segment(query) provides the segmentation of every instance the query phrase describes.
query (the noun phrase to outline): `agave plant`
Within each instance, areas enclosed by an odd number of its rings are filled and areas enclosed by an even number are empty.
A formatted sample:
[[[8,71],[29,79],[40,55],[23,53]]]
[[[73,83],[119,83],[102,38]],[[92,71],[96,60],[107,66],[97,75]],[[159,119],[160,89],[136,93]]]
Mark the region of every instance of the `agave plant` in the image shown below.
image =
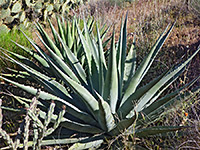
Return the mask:
[[[136,63],[136,50],[134,41],[129,51],[127,49],[127,35],[126,31],[127,21],[127,14],[123,24],[122,20],[119,40],[115,44],[115,32],[113,31],[110,48],[104,53],[104,47],[109,42],[102,42],[107,31],[103,27],[100,32],[96,22],[96,36],[93,32],[93,23],[90,21],[83,21],[84,26],[81,30],[78,20],[74,18],[71,24],[68,20],[67,25],[58,18],[58,24],[59,34],[49,21],[54,39],[53,41],[38,22],[36,28],[40,34],[39,38],[45,47],[45,51],[32,40],[25,35],[35,49],[34,51],[16,43],[20,47],[33,56],[34,61],[12,52],[9,52],[22,61],[19,61],[8,56],[3,52],[11,61],[21,66],[23,70],[12,74],[2,74],[0,78],[34,95],[37,93],[37,88],[21,84],[8,78],[14,74],[21,77],[30,77],[39,83],[43,88],[38,96],[40,103],[37,103],[41,110],[39,115],[43,120],[49,106],[49,101],[53,100],[56,105],[55,110],[59,111],[64,103],[66,107],[65,114],[60,124],[63,130],[59,138],[55,138],[56,133],[53,133],[54,139],[49,143],[44,139],[42,143],[51,144],[59,144],[76,143],[69,148],[72,149],[85,149],[100,146],[104,140],[117,136],[126,131],[127,134],[134,134],[139,137],[179,130],[183,128],[179,126],[161,126],[150,128],[143,128],[143,126],[154,121],[173,104],[181,99],[190,95],[190,92],[180,93],[185,89],[191,86],[199,77],[183,87],[163,97],[160,97],[164,90],[172,84],[184,70],[187,65],[199,51],[199,49],[184,62],[170,69],[153,80],[144,86],[139,86],[161,48],[163,44],[169,35],[174,25],[168,26],[155,43],[141,63],[137,68]],[[18,97],[18,101],[29,106],[30,104],[22,98]],[[52,118],[51,122],[54,122],[58,116],[58,114]],[[199,92],[199,87],[192,92],[196,93]],[[11,108],[2,107],[6,110]],[[48,50],[48,55],[44,52]]]

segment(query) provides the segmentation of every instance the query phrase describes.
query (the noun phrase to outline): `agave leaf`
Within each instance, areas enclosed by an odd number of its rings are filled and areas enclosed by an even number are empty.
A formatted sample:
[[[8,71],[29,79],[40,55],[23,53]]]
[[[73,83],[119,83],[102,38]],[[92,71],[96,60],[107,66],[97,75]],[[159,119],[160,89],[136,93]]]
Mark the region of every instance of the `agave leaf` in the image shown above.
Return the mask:
[[[72,28],[71,32],[72,40],[73,38],[74,40],[75,36],[78,36],[76,25],[76,17],[74,16],[72,20]]]
[[[106,49],[106,47],[110,41],[112,39],[110,38],[109,38],[102,44],[104,49],[105,47]],[[106,55],[109,51],[108,50],[104,52],[105,56],[107,56]],[[105,58],[106,58],[107,57],[105,57]]]
[[[91,74],[91,70],[92,56],[89,45],[88,44],[86,41],[86,40],[83,35],[78,25],[77,21],[76,20],[76,25],[78,33],[80,39],[85,53],[87,60],[89,71],[90,75]]]
[[[50,26],[52,34],[53,34],[54,40],[57,48],[58,47],[60,50],[60,45],[57,35],[57,33],[49,18],[48,17],[48,22]]]
[[[74,81],[79,82],[79,80],[72,70],[71,71],[71,67],[70,69],[67,64],[58,56],[49,48],[43,40],[39,37],[39,38],[43,44],[47,49],[53,58],[65,73],[71,77]],[[48,58],[47,57],[49,64],[50,62],[49,66],[51,64],[52,66],[52,61]]]
[[[106,22],[100,29],[99,31],[101,40],[103,41],[110,28],[110,27],[109,25],[106,29]],[[95,41],[99,41],[98,40],[98,35],[95,34],[94,37]],[[98,24],[96,21],[96,26],[97,28]],[[97,42],[97,43],[98,43],[99,42]]]
[[[78,43],[78,39],[79,39],[77,35],[75,38],[74,36],[74,43],[72,49],[72,51],[77,58],[78,58],[78,47],[79,47]],[[79,59],[79,61],[80,61],[80,60]]]
[[[83,124],[73,121],[72,121],[68,119],[63,117],[62,122],[61,120],[60,126],[61,126],[65,128],[77,131],[82,133],[86,133],[97,134],[102,132],[102,130],[94,126],[88,125],[89,123],[87,122],[88,124]],[[47,115],[46,112],[40,110],[40,117],[43,119],[45,119]],[[51,120],[51,122],[55,123],[56,119],[57,119],[58,115],[53,114]]]
[[[85,38],[87,43],[90,50],[90,53],[92,53],[93,58],[97,68],[99,71],[99,59],[97,58],[99,58],[97,50],[95,47],[94,41],[92,40],[91,35],[88,28],[86,23],[84,19],[84,24]]]
[[[78,118],[86,122],[90,122],[94,119],[89,116],[88,114],[81,111],[77,108],[64,100],[60,98],[46,92],[42,91],[40,91],[39,99],[40,98],[44,100],[53,100],[55,101],[57,106],[60,107],[62,107],[63,104],[66,105],[66,112],[77,118]],[[31,94],[36,95],[38,90],[32,87],[23,85],[5,78],[1,76],[0,77],[0,78],[15,85],[20,88],[26,91]],[[61,103],[56,103],[59,102]]]
[[[96,126],[96,122],[92,118],[88,120],[88,117],[85,115],[79,115],[80,118],[78,119],[81,119],[86,123],[84,124],[73,121],[70,120],[64,117],[63,118],[61,121],[60,126],[61,126],[68,129],[73,130],[80,132],[87,133],[95,134],[98,133],[102,133],[102,131],[98,128],[94,126]],[[19,114],[23,114],[27,112],[26,111],[25,109],[21,109],[6,107],[2,106],[1,108],[7,110],[15,112]],[[45,119],[47,115],[48,114],[44,111],[40,110],[39,113],[39,117],[42,117],[40,118]],[[55,123],[57,121],[58,115],[54,114],[52,114],[51,121],[53,123]],[[37,103],[40,105],[41,105],[41,103]],[[78,118],[78,115],[75,116]],[[33,117],[36,119],[38,118]],[[32,115],[31,113],[30,115]]]
[[[49,77],[33,69],[26,66],[19,62],[8,56],[6,57],[8,57],[17,64],[21,66],[24,69],[34,78],[40,82],[44,84],[43,85],[47,87],[47,89],[50,89],[51,93],[53,93],[59,97],[64,98],[71,97],[68,92],[63,85],[62,85],[56,81]],[[40,81],[42,80],[43,82]]]
[[[76,18],[75,16],[74,18],[74,28],[76,32],[75,33],[77,34],[74,34],[74,38],[75,36],[79,37],[78,32],[77,24],[78,26],[79,24],[79,28],[81,28],[80,25],[81,25],[80,21],[81,23],[80,17]],[[77,42],[78,46],[81,41],[81,39],[79,38],[77,38]],[[81,32],[83,32],[82,30]]]
[[[96,23],[97,37],[98,44],[99,58],[99,76],[98,74],[99,80],[99,92],[101,96],[103,95],[104,87],[104,67],[106,71],[107,69],[107,67],[105,59],[104,54],[102,43],[102,41],[100,37],[99,28],[98,30],[98,26]]]
[[[81,77],[81,78],[86,84],[86,74],[78,59],[76,57],[71,51],[64,43],[63,41],[59,36],[58,34],[59,41],[60,41],[63,48],[66,54],[68,61],[70,61],[70,64],[69,64],[76,74]]]
[[[8,79],[1,76],[0,77],[0,78],[10,83],[15,85],[20,88],[30,93],[31,94],[36,95],[37,91],[38,90],[32,87],[28,86],[26,86],[24,85]],[[61,99],[51,94],[47,93],[43,91],[41,91],[39,97],[40,98],[44,100],[57,100],[61,102],[66,105],[68,105],[68,103]]]
[[[104,29],[108,26],[106,25],[108,24],[104,23],[101,28],[100,31],[101,36],[107,29]],[[98,25],[99,25],[99,24],[98,23]],[[110,27],[110,26],[109,25],[109,27]]]
[[[103,139],[99,140],[86,143],[76,143],[69,148],[69,150],[82,150],[90,148],[95,148],[95,149],[99,147],[103,142]]]
[[[72,48],[74,40],[74,35],[72,37],[72,32],[74,34],[73,31],[74,33],[73,29],[71,32],[71,29],[69,21],[67,21],[67,35],[66,33],[67,37],[67,41],[66,41],[69,48],[70,50]]]
[[[0,128],[2,128],[2,126],[3,120],[2,122],[3,118],[2,111],[1,107],[2,105],[2,99],[0,99]]]
[[[26,78],[27,79],[28,77],[31,81],[31,79],[29,75],[15,74],[14,73],[10,74],[2,74],[4,73],[0,74],[5,77],[9,77],[16,78],[16,79],[21,78],[25,79]]]
[[[104,75],[102,71],[105,71],[105,69],[102,64],[100,64],[101,62],[99,54],[99,50],[98,53],[98,62],[99,60],[98,64],[98,68],[97,65],[94,60],[93,58],[92,63],[92,71],[91,78],[90,78],[92,83],[89,85],[92,85],[93,91],[95,88],[95,92],[96,90],[99,94],[101,90],[101,94],[102,92],[102,87],[103,89],[102,81],[103,83],[102,78],[102,77],[104,77],[99,75]],[[97,51],[98,49],[96,43],[97,42],[94,42],[94,46]],[[101,70],[101,74],[100,72]]]
[[[25,76],[30,76],[30,74],[29,74],[25,71],[21,71],[9,68],[6,68],[14,74],[21,74]]]
[[[108,62],[108,69],[106,74],[106,78],[104,86],[104,89],[103,98],[107,100],[108,99],[111,109],[112,113],[115,113],[116,109],[117,102],[118,98],[118,78],[117,65],[116,58],[115,41],[115,37],[114,39],[115,34],[113,30],[113,32],[111,45],[111,49]]]
[[[61,23],[63,29],[64,35],[67,35],[66,22],[65,23],[66,18],[65,20],[64,16],[61,16],[61,20],[62,18]]]
[[[134,108],[139,99],[150,89],[165,76],[168,72],[167,70],[166,72],[161,75],[157,78],[152,81],[146,85],[142,87],[135,91],[135,93],[134,93],[126,100],[124,102],[122,101],[120,106],[117,112],[120,117],[121,118],[125,118],[127,114],[129,114]]]
[[[1,92],[3,93],[0,94],[3,94],[11,96],[16,99],[19,103],[23,105],[27,108],[29,108],[29,104],[26,102],[31,102],[31,100],[27,99],[17,96],[13,95],[12,93],[8,91],[8,93]]]
[[[60,37],[62,38],[65,45],[66,45],[66,41],[65,34],[64,32],[66,31],[64,31],[59,17],[57,15],[57,21],[59,32]]]
[[[84,133],[88,133],[95,134],[103,132],[98,128],[93,126],[88,125],[75,122],[68,119],[64,117],[63,118],[60,124],[60,126],[61,126],[65,128],[73,130]],[[35,120],[40,127],[42,127],[43,126],[38,117],[36,116],[31,112],[29,112],[29,114],[31,117],[31,118]],[[45,119],[47,115],[47,113],[41,110],[39,112],[39,116],[43,119]],[[51,122],[55,123],[58,117],[58,115],[52,114],[51,121]],[[13,111],[13,110],[16,111],[22,111],[19,109],[15,109],[7,108],[3,107],[3,109],[5,109]],[[92,125],[92,122],[88,122],[86,123],[91,123]]]
[[[72,104],[73,104],[72,98],[71,95],[70,96],[67,90],[63,88],[63,86],[56,82],[50,82],[47,80],[39,78],[37,75],[32,74],[32,76],[37,82],[43,86],[44,86],[48,93],[49,92],[51,94],[52,94],[62,99],[63,99],[68,102]],[[55,81],[52,79],[50,79],[50,81]],[[57,83],[58,87],[57,89],[56,85]],[[78,107],[77,105],[74,106]]]
[[[58,56],[62,59],[63,59],[62,53],[60,51],[56,46],[49,36],[48,35],[44,30],[38,22],[36,25],[35,23],[35,25],[37,29],[41,35],[43,39],[45,42],[46,44],[47,42],[47,44],[56,54]]]
[[[86,138],[69,138],[67,139],[60,139],[46,140],[42,140],[42,145],[51,145],[62,144],[66,144],[75,143],[84,139]]]
[[[21,30],[20,30],[26,38],[31,44],[40,55],[41,57],[47,61],[46,55],[47,56],[40,47],[36,44],[35,43],[32,39],[31,39]],[[27,50],[27,49],[26,48],[26,50]],[[33,52],[33,54],[34,54],[34,53]]]
[[[135,37],[133,41],[133,42],[126,58],[124,70],[124,78],[123,80],[124,88],[123,90],[124,92],[127,87],[127,83],[128,84],[135,73],[136,67],[136,50],[135,41]]]
[[[119,84],[119,91],[118,95],[119,93],[119,98],[121,98],[122,90],[122,85],[123,81],[124,71],[126,56],[127,46],[126,48],[127,41],[126,32],[127,28],[126,30],[127,22],[127,17],[128,13],[127,12],[126,17],[124,22],[124,26],[121,22],[121,28],[120,37],[118,42],[117,57],[117,61],[119,77],[118,76]]]
[[[20,108],[13,108],[2,106],[1,105],[1,109],[2,109],[14,112],[18,114],[25,114],[26,112],[27,111],[23,108],[18,109]]]
[[[106,35],[108,32],[110,28],[110,26],[108,26],[104,31],[104,29],[106,25],[106,22],[102,28],[101,27],[100,33],[102,41],[103,41],[106,36]]]
[[[159,126],[155,127],[141,129],[137,129],[135,133],[136,136],[141,137],[145,137],[154,135],[161,134],[169,132],[172,132],[186,128],[187,128],[189,127],[179,126]]]
[[[42,140],[42,145],[49,145],[62,144],[66,144],[75,143],[81,140],[86,139],[84,138],[70,138],[66,139],[60,139],[46,140]]]
[[[181,73],[182,73],[183,69],[180,71],[178,72],[180,73],[178,73],[170,80],[159,89],[157,89],[157,92],[151,94],[155,94],[151,97],[150,97],[147,103],[144,103],[144,105],[142,109],[144,109],[156,101],[161,94],[162,94],[164,90],[168,88],[169,86],[170,85],[176,80]],[[138,109],[138,103],[142,103],[141,102],[146,93],[137,101],[137,103],[135,107],[136,111],[140,111]],[[131,111],[127,117],[131,117],[129,116],[134,115],[133,111],[132,113]],[[148,91],[146,92],[149,92],[153,87]],[[154,85],[155,86],[157,83]]]
[[[174,82],[183,71],[185,69],[183,69],[178,73],[171,79],[159,89],[160,90],[156,92],[153,97],[149,99],[149,100],[144,106],[145,109],[147,107],[156,101],[163,92],[164,91]]]
[[[29,108],[30,106],[30,104],[32,101],[33,100],[29,99],[22,97],[14,95],[10,92],[8,90],[8,93],[3,92],[2,94],[3,94],[13,97],[15,99],[20,103],[26,107],[24,108]],[[22,113],[26,113],[26,110],[24,109],[15,109],[17,110],[10,108],[11,110],[9,111],[21,111]],[[46,106],[44,104],[39,101],[38,100],[37,105],[38,105],[44,108],[46,108]],[[8,110],[10,109],[8,108],[2,108]]]
[[[90,33],[92,32],[95,22],[94,18],[89,17],[87,21],[87,26]]]
[[[81,150],[93,148],[98,148],[103,142],[104,137],[101,135],[100,136],[92,137],[89,138],[76,143],[69,148],[69,150]]]
[[[136,123],[138,116],[137,112],[134,113],[136,114],[132,117],[127,119],[124,119],[120,121],[119,122],[115,127],[115,128],[112,129],[108,134],[112,136],[116,136],[120,134],[130,127],[130,126],[134,124],[135,121]]]
[[[98,107],[98,103],[97,101],[88,90],[78,83],[71,79],[65,74],[55,65],[50,61],[52,64],[52,65],[55,69],[60,75],[63,80],[64,81],[77,93],[87,106],[90,111],[91,111],[92,114],[96,119],[95,114],[95,110],[96,112],[99,108]]]
[[[111,112],[111,110],[108,103],[105,101],[104,101],[102,97],[97,93],[98,99],[99,97],[98,103],[99,101],[99,115],[98,120],[100,121],[98,121],[104,131],[109,132],[111,130],[112,130],[115,125],[115,121],[113,116]]]
[[[45,140],[43,139],[41,143],[41,146],[55,145],[62,144],[67,144],[76,143],[82,140],[83,140],[87,138],[67,138],[65,139],[55,139]],[[32,141],[30,141],[27,143],[28,147],[29,147],[33,146],[34,142]],[[11,147],[7,146],[8,147],[3,147],[2,150],[11,149]],[[19,144],[18,147],[19,148],[23,148],[24,145],[23,144]]]
[[[148,114],[152,112],[153,111],[154,111],[161,106],[169,101],[173,98],[177,96],[184,90],[184,91],[190,87],[198,80],[199,80],[200,76],[194,79],[189,83],[184,85],[184,86],[174,92],[167,95],[156,101],[142,111],[146,113],[144,114]]]
[[[107,69],[106,60],[105,59],[104,52],[103,48],[102,41],[103,40],[99,31],[98,24],[96,24],[97,38],[98,46],[99,56],[100,58],[99,59],[103,64],[106,69]]]
[[[92,65],[91,70],[92,68],[91,72],[92,74],[87,77],[88,83],[89,81],[88,86],[89,84],[88,88],[93,95],[95,96],[95,92],[94,91],[98,92],[99,93],[100,93],[99,84],[100,84],[99,81],[99,74],[98,70],[96,66],[96,62],[95,64],[94,60],[92,60],[92,64],[90,65]]]
[[[35,52],[35,51],[21,45],[12,40],[11,41],[17,45],[17,46],[21,48],[33,57],[39,62],[41,63],[43,67],[49,68],[49,66],[47,62],[44,60],[46,59],[44,59]]]
[[[177,74],[172,77],[174,78],[171,78],[168,82],[165,80],[167,83],[163,84],[160,88],[157,86],[163,79],[166,76],[162,76],[163,78],[158,78],[161,80],[156,80],[159,82],[152,84],[148,84],[151,85],[152,85],[152,87],[148,86],[149,87],[151,88],[145,88],[149,90],[145,92],[144,95],[141,96],[141,93],[140,96],[142,97],[137,97],[137,101],[133,100],[132,101],[132,106],[135,106],[135,110],[138,112],[152,104],[153,102],[157,100],[159,96],[163,93],[163,91],[177,79],[179,75],[183,72],[184,68],[183,68],[178,72],[177,73]],[[128,106],[126,105],[131,103],[130,102],[131,97],[134,97],[135,94],[131,95],[128,99],[127,102],[123,107],[125,108],[124,106]],[[131,110],[128,116],[127,116],[128,118],[132,116],[133,114],[134,116],[134,112],[132,111]],[[149,97],[145,99],[142,99],[147,95],[145,94],[149,93]],[[143,107],[139,106],[138,108],[139,104],[143,105]],[[134,103],[136,104],[133,105],[133,103]],[[126,111],[129,110],[128,108]],[[169,71],[168,75],[170,73]],[[137,94],[135,95],[138,96]],[[134,92],[136,93],[138,92]],[[154,88],[155,87],[157,88]],[[155,90],[152,90],[153,89]]]
[[[29,74],[25,71],[21,71],[9,68],[5,68],[11,72],[13,73],[1,73],[1,76],[8,77],[22,78],[26,78],[30,80],[31,80],[30,74]]]
[[[137,108],[135,108],[139,111],[138,112],[142,110],[142,109],[156,93],[161,88],[164,86],[164,89],[170,85],[165,86],[168,81],[172,80],[173,83],[173,78],[175,77],[176,79],[176,76],[182,72],[184,68],[192,59],[200,50],[200,47],[194,54],[179,66],[172,71],[164,77],[149,90],[141,99],[137,105]]]
[[[38,68],[39,67],[35,65],[32,61],[25,57],[16,53],[9,51],[0,47],[1,50],[2,48],[2,50],[7,52],[21,60],[26,64],[31,67],[37,70],[38,70],[42,71]],[[6,53],[2,52],[4,55],[10,58]],[[12,61],[10,62],[15,62],[13,60],[14,60],[13,58]]]
[[[139,115],[140,121],[138,121],[138,125],[139,125],[144,122],[145,122],[146,125],[146,122],[151,123],[153,121],[157,120],[162,115],[160,114],[166,113],[166,108],[170,108],[170,106],[172,106],[178,102],[181,101],[191,98],[191,92],[187,91],[182,93],[181,94],[176,92],[170,94],[160,99],[145,109],[144,110],[142,113],[143,114],[146,116],[147,115],[146,119],[144,120],[140,119],[142,118],[140,114],[140,117]],[[200,88],[199,88],[192,90],[192,95],[198,94],[200,92]],[[155,107],[153,106],[154,104],[155,106]]]
[[[131,94],[131,93],[135,92],[136,89],[139,84],[148,70],[149,70],[150,67],[157,54],[161,48],[165,41],[169,35],[169,34],[173,28],[174,24],[173,24],[167,32],[168,33],[164,34],[168,28],[168,26],[158,39],[152,48],[149,53],[146,57],[142,62],[134,75],[131,80],[123,96],[123,100],[122,101],[126,100]]]

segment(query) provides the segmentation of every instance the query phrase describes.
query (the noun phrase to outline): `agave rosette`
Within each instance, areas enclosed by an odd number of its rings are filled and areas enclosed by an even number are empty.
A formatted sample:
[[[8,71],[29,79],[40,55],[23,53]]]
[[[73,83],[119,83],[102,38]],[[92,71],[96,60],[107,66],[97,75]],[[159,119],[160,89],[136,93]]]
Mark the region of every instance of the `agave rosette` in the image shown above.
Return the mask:
[[[199,51],[199,49],[184,62],[172,68],[155,79],[143,87],[139,86],[163,44],[169,35],[174,25],[167,27],[157,40],[147,55],[138,67],[136,65],[136,52],[135,43],[134,41],[127,53],[127,35],[126,31],[127,21],[127,14],[125,20],[121,25],[120,37],[116,45],[115,40],[115,33],[113,32],[112,37],[104,43],[103,39],[108,30],[103,27],[100,31],[97,23],[91,20],[87,21],[83,21],[83,28],[80,30],[80,21],[74,18],[71,23],[62,21],[58,18],[57,20],[59,33],[49,21],[54,40],[52,40],[39,23],[35,24],[40,35],[38,36],[48,52],[48,56],[35,42],[25,35],[36,50],[32,50],[15,43],[20,47],[30,54],[31,54],[35,61],[34,61],[12,52],[8,52],[20,59],[19,61],[8,56],[10,60],[23,68],[23,71],[16,72],[22,77],[30,77],[39,83],[39,84],[45,88],[41,90],[39,95],[40,117],[45,119],[46,111],[50,105],[48,101],[54,100],[56,105],[55,109],[60,110],[63,104],[66,106],[66,112],[60,124],[64,129],[59,139],[54,137],[54,140],[43,140],[43,144],[58,144],[75,143],[70,149],[84,149],[101,145],[105,138],[109,138],[120,134],[125,131],[131,134],[135,131],[136,136],[144,136],[178,130],[184,127],[175,126],[146,128],[142,128],[142,126],[156,120],[172,104],[176,101],[180,101],[183,98],[190,96],[190,93],[185,92],[185,94],[179,93],[192,85],[198,78],[174,92],[163,97],[159,98],[163,91],[172,84],[184,70],[187,65]],[[37,93],[37,88],[21,84],[9,79],[10,74],[2,74],[0,78],[34,95]],[[110,39],[111,43],[110,49],[104,52],[104,48],[107,44]],[[18,101],[29,106],[29,103],[18,96]],[[54,122],[57,116],[53,115],[51,121]],[[136,130],[126,130],[131,128],[134,124]],[[95,23],[96,35],[92,32]],[[199,88],[197,88],[193,93],[198,93]],[[75,137],[71,138],[69,137],[75,133]],[[5,110],[10,108],[3,107]],[[143,117],[147,118],[144,121]]]

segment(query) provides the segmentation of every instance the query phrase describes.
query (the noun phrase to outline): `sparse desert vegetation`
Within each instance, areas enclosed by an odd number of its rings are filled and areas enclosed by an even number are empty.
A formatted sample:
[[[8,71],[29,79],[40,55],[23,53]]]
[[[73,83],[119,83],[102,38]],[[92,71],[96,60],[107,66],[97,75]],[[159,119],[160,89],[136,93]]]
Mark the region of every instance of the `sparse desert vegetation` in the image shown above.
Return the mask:
[[[126,149],[176,149],[180,150],[187,149],[200,149],[200,99],[199,95],[200,85],[200,14],[200,0],[92,0],[88,1],[77,1],[73,8],[70,2],[66,12],[64,6],[56,11],[62,11],[63,18],[58,12],[57,17],[50,14],[45,19],[33,18],[41,21],[30,24],[29,28],[13,27],[9,24],[10,33],[0,32],[0,138],[0,149],[14,149],[18,148],[31,149]],[[0,8],[1,13],[9,10],[12,17],[18,14],[22,15],[21,8],[15,7],[19,11],[14,12],[14,5],[22,1]],[[48,5],[52,5],[55,13],[56,3],[65,3],[66,1],[59,2],[55,1],[48,2],[40,0],[41,11],[42,17]],[[7,19],[5,15],[0,22],[0,31],[5,29]],[[22,7],[26,8],[28,1]],[[29,10],[26,15],[30,14]]]

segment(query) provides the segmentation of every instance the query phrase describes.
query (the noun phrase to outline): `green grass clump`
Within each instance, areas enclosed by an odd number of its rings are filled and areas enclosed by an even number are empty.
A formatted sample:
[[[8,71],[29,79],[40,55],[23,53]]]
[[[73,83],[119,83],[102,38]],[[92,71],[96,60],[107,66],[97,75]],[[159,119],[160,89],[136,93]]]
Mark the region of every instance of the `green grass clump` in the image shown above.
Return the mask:
[[[14,52],[18,54],[24,54],[22,55],[27,56],[29,55],[25,54],[24,50],[23,50],[20,48],[14,43],[11,41],[14,41],[26,47],[32,48],[30,44],[21,31],[17,30],[12,30],[11,32],[7,33],[0,33],[0,43],[1,43],[0,47],[8,50],[12,52]],[[0,58],[0,72],[2,72],[6,69],[5,68],[9,66],[10,67],[14,67],[15,69],[16,65],[10,62],[6,60],[1,57]],[[27,30],[23,31],[23,32],[30,37],[32,37],[32,35],[31,31]],[[2,56],[1,52],[0,55],[1,56]]]

